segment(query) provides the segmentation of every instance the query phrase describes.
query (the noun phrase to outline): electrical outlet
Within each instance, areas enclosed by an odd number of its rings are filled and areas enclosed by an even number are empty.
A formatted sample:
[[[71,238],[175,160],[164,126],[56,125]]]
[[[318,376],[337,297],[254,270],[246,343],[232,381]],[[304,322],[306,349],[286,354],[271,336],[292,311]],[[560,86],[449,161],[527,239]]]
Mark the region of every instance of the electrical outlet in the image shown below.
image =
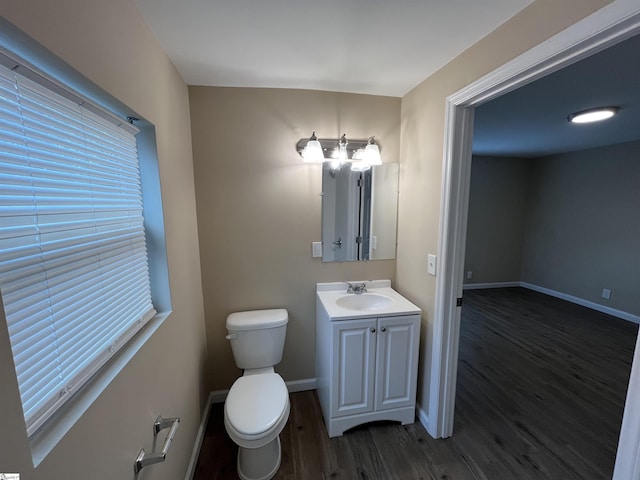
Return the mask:
[[[468,279],[472,279],[473,277],[473,272],[471,271],[467,271],[466,278]]]
[[[602,298],[606,299],[610,299],[612,293],[610,289],[606,289],[606,288],[602,290]]]

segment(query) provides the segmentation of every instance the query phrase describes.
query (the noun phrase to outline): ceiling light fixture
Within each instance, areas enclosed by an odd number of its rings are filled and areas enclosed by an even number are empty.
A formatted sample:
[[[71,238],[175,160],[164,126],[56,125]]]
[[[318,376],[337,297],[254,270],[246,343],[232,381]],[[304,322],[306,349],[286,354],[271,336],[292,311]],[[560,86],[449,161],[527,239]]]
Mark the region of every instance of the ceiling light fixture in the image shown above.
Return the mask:
[[[316,163],[331,162],[332,168],[337,169],[342,167],[345,163],[349,163],[352,170],[361,171],[368,170],[373,165],[382,165],[382,160],[380,154],[380,149],[373,136],[366,140],[347,140],[345,133],[340,139],[318,139],[313,131],[312,137],[305,139],[300,139],[296,147],[298,152],[302,158],[304,163]]]
[[[572,123],[577,123],[579,124],[595,122],[607,119],[612,117],[618,112],[619,108],[614,106],[612,107],[604,107],[591,109],[578,112],[572,114],[567,117],[568,121]]]

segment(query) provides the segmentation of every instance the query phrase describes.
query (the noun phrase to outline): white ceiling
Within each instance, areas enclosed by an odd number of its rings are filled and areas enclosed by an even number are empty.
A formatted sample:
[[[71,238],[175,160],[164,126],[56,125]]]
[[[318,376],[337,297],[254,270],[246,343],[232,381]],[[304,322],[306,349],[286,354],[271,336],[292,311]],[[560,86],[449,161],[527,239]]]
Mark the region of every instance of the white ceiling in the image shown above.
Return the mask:
[[[309,89],[394,96],[402,96],[430,75],[531,3],[533,0],[330,0],[312,2],[306,0],[134,0],[145,20],[188,85],[290,88]]]

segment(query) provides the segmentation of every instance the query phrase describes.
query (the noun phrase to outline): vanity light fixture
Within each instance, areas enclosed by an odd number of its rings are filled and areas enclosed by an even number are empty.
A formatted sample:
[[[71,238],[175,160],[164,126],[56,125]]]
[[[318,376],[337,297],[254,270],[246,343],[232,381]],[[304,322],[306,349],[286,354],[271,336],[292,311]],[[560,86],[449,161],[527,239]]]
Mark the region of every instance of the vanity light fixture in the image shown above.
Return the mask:
[[[381,165],[382,163],[379,147],[375,142],[373,135],[369,139],[365,148],[364,157],[364,161],[371,165]]]
[[[360,156],[360,150],[354,154],[354,160],[355,160],[357,156],[360,161],[353,161],[351,164],[351,170],[356,171],[364,171],[368,170],[375,165],[382,165],[382,162],[378,145],[374,142],[374,136],[370,137],[364,150]]]
[[[619,107],[615,106],[610,107],[605,107],[590,109],[574,113],[568,116],[567,118],[569,122],[581,124],[595,122],[607,119],[612,117],[619,111]]]
[[[339,168],[349,160],[347,149],[348,141],[346,138],[346,134],[343,134],[338,143],[338,151],[337,158],[334,159],[331,164],[332,168],[337,169]]]
[[[305,147],[301,153],[304,163],[322,163],[324,160],[324,155],[322,147],[320,142],[317,138],[314,131],[311,136]]]
[[[369,170],[372,166],[370,164],[363,160],[361,161],[355,161],[351,162],[350,170],[355,171],[361,172]]]
[[[301,156],[304,163],[316,163],[331,162],[332,168],[337,169],[341,168],[345,163],[349,163],[352,170],[361,171],[368,170],[373,165],[382,165],[379,147],[375,141],[373,136],[366,140],[347,140],[345,133],[340,139],[321,139],[317,138],[314,131],[311,137],[307,139],[301,139],[297,144],[297,151]]]

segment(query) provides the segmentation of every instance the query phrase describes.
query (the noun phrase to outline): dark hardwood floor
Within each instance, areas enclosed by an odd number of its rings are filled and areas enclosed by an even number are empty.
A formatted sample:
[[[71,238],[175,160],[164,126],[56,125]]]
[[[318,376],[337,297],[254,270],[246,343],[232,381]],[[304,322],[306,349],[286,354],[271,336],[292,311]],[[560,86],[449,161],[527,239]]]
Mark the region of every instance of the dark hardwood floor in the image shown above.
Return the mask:
[[[393,423],[377,423],[355,428],[340,437],[328,439],[315,392],[292,393],[290,419],[281,436],[284,457],[276,479],[425,479],[457,480],[470,479],[504,480],[519,479],[611,479],[637,329],[634,324],[525,289],[510,288],[466,291],[462,316],[454,436],[443,440],[433,440],[418,422],[405,426]],[[193,479],[236,479],[235,465],[237,448],[226,435],[223,423],[223,404],[214,404]]]

